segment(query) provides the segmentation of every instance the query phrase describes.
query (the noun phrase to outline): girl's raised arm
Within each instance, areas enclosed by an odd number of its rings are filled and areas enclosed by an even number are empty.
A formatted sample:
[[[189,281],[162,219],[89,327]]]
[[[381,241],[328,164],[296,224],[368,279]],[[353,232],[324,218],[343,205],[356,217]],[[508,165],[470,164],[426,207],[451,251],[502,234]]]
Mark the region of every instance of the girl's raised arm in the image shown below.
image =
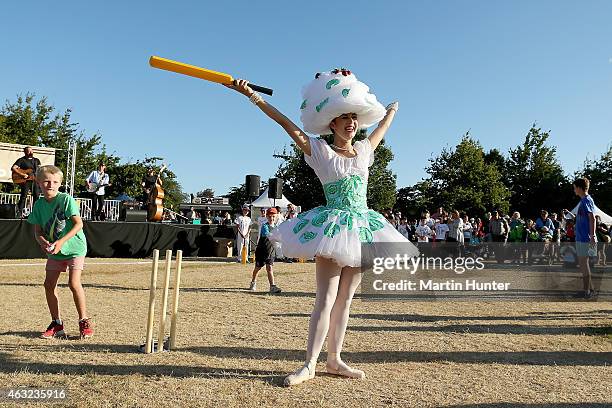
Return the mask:
[[[377,149],[376,148],[382,140],[392,122],[394,118],[395,114],[399,108],[399,102],[393,102],[386,107],[387,113],[383,119],[379,123],[377,128],[373,131],[369,137],[368,137],[373,150]]]

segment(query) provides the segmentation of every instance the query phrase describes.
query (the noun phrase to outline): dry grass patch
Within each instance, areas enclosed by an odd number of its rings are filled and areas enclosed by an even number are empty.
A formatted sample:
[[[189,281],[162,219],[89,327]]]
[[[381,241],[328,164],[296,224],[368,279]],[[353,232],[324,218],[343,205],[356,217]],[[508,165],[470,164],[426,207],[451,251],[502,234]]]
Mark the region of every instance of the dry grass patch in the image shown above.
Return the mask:
[[[355,299],[343,354],[344,360],[367,372],[365,381],[345,380],[323,374],[324,365],[320,363],[317,377],[312,382],[290,389],[281,386],[283,377],[300,365],[304,357],[308,320],[314,299],[314,264],[276,264],[277,279],[284,292],[276,296],[246,292],[251,268],[236,264],[212,264],[184,261],[178,336],[179,351],[152,355],[139,354],[136,347],[144,341],[150,267],[146,261],[89,259],[84,277],[89,310],[96,323],[96,336],[86,341],[78,340],[77,315],[64,277],[60,291],[61,306],[70,340],[45,340],[36,338],[49,322],[43,287],[43,261],[3,261],[0,265],[0,294],[3,317],[0,321],[0,382],[3,387],[68,387],[70,395],[67,406],[220,406],[235,407],[268,406],[284,407],[319,406],[373,407],[402,406],[492,407],[496,406],[561,407],[603,406],[612,404],[612,340],[610,331],[612,307],[610,302],[541,303],[525,302],[367,302]],[[257,283],[262,290],[268,289],[264,272]]]

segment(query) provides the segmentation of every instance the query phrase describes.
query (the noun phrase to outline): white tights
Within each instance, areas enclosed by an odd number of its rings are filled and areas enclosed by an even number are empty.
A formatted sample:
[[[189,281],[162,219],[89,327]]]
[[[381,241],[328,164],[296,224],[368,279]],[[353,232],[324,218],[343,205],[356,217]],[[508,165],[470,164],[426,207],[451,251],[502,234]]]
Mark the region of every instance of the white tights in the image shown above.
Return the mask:
[[[287,378],[286,385],[302,382],[300,377],[307,376],[310,370],[310,378],[314,377],[314,368],[326,337],[329,331],[327,365],[336,371],[353,373],[358,372],[357,377],[362,376],[363,372],[351,369],[341,360],[340,355],[348,321],[351,302],[354,294],[361,280],[361,269],[357,267],[346,267],[342,268],[329,259],[316,257],[316,298],[314,308],[310,318],[306,360],[305,365]]]

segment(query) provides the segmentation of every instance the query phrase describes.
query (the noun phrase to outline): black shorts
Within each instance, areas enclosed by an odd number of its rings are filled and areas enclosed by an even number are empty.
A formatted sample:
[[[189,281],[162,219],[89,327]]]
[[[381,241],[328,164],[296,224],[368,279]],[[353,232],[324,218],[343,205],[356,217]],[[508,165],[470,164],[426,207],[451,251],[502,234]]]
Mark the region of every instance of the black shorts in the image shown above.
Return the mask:
[[[269,241],[267,237],[261,237],[257,245],[255,252],[255,263],[256,267],[263,267],[264,265],[268,265],[272,266],[274,262],[275,253],[273,244]]]
[[[264,259],[258,259],[256,256],[255,262],[255,266],[261,268],[265,266],[266,265],[273,266],[274,262],[274,258],[273,257]]]

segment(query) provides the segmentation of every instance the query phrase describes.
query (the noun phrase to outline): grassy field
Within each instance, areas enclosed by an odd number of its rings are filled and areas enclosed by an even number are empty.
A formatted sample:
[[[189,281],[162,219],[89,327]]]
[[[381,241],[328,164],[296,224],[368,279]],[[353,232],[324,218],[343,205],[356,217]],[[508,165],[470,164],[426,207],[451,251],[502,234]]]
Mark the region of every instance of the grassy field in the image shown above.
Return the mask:
[[[0,298],[3,302],[0,323],[0,387],[66,387],[69,391],[67,406],[146,406],[301,407],[308,406],[369,407],[409,406],[473,407],[600,407],[612,405],[612,349],[611,328],[612,304],[608,302],[537,303],[533,302],[400,302],[376,302],[354,301],[343,354],[344,360],[367,373],[365,380],[348,380],[326,375],[321,361],[316,379],[291,389],[282,387],[283,377],[303,363],[309,314],[314,300],[314,264],[276,264],[277,282],[284,292],[279,295],[267,295],[265,273],[260,276],[258,293],[247,292],[251,266],[184,261],[177,351],[151,355],[137,353],[138,345],[144,341],[150,267],[146,261],[89,259],[83,277],[90,313],[96,324],[96,336],[87,340],[78,339],[77,317],[66,277],[61,278],[61,307],[70,339],[43,340],[37,337],[50,321],[44,297],[42,260],[0,262]]]

